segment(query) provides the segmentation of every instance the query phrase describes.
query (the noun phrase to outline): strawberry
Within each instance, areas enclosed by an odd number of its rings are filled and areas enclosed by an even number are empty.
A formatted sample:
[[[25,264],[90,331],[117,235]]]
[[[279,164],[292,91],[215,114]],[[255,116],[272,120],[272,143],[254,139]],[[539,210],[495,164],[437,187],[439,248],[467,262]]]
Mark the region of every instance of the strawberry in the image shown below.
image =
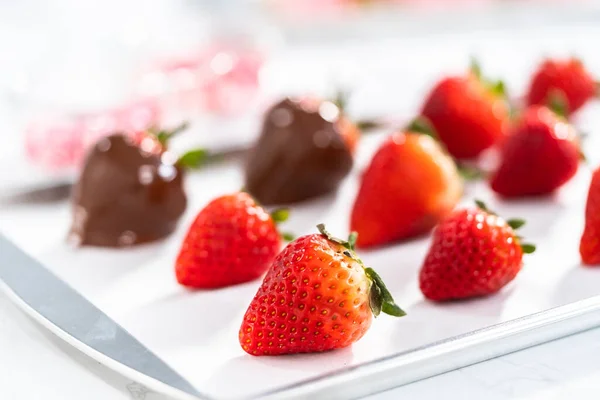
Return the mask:
[[[377,151],[362,178],[362,182],[352,210],[350,225],[351,229],[359,233],[357,245],[361,247],[375,246],[415,236],[427,232],[436,225],[439,220],[451,212],[462,195],[462,182],[453,161],[435,140],[429,136],[416,133],[395,133]]]
[[[527,104],[532,105],[547,105],[554,101],[558,98],[565,102],[569,113],[573,113],[580,109],[584,104],[597,95],[597,85],[592,76],[580,60],[573,58],[568,59],[547,59],[542,63],[532,77],[529,89],[526,98]]]
[[[495,144],[503,137],[509,117],[509,109],[506,101],[502,82],[491,84],[485,81],[481,76],[478,66],[474,63],[470,73],[464,76],[454,76],[445,78],[438,83],[429,94],[422,108],[421,116],[427,119],[434,127],[438,138],[442,141],[451,155],[456,158],[463,159],[475,158],[482,152]]]
[[[517,219],[507,221],[486,209],[483,203],[477,202],[478,208],[458,209],[436,227],[433,236],[431,245],[419,275],[420,288],[425,297],[431,300],[438,301],[476,297],[495,293],[515,278],[521,268],[523,253],[533,253],[535,246],[528,244],[521,244],[521,238],[514,232],[526,222]]]
[[[580,243],[580,253],[582,260],[585,265],[600,265],[600,167],[594,171],[588,194],[585,213],[585,228]]]
[[[196,288],[217,288],[246,282],[257,278],[265,272],[281,248],[281,236],[275,223],[287,219],[287,209],[279,210],[269,215],[263,208],[256,204],[253,198],[245,192],[240,192],[220,197],[210,202],[197,216],[190,227],[176,261],[175,270],[178,282],[185,286]]]
[[[395,316],[406,315],[396,304],[380,278],[371,268],[365,267],[354,251],[356,234],[351,234],[347,242],[334,238],[325,229],[323,225],[319,225],[320,234],[305,235],[291,243],[277,256],[245,314],[239,333],[240,344],[247,353],[255,356],[318,352],[346,347],[359,340],[368,330],[372,321],[372,315],[378,316],[382,312]]]
[[[578,138],[575,129],[566,121],[546,107],[540,106],[531,106],[524,113],[521,119],[513,126],[510,134],[502,145],[500,151],[500,166],[492,176],[491,181],[491,188],[497,193],[505,197],[515,197],[537,195],[543,195],[551,193],[571,179],[577,171],[581,155],[578,144]]]

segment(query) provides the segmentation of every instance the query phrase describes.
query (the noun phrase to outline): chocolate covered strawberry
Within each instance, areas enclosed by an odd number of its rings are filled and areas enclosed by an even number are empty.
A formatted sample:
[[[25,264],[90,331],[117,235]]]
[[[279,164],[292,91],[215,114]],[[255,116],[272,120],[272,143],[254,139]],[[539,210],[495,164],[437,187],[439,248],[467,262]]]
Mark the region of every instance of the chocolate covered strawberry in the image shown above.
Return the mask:
[[[199,167],[204,163],[219,158],[220,154],[210,154],[204,149],[191,150],[179,157],[169,152],[167,146],[170,138],[185,128],[185,124],[173,130],[146,130],[137,132],[132,135],[116,134],[103,137],[91,149],[87,156],[78,181],[73,189],[73,219],[69,234],[69,241],[75,244],[108,247],[125,247],[160,240],[173,232],[186,208],[187,198],[184,188],[184,178],[186,170]]]
[[[277,223],[287,219],[287,210],[278,210],[271,214],[267,213],[250,195],[244,192],[219,197],[210,202],[197,216],[191,225],[181,247],[175,266],[175,271],[178,282],[185,286],[195,288],[217,288],[241,283],[256,279],[265,272],[281,248],[281,235],[277,228]]]
[[[436,141],[427,135],[415,133],[395,133],[377,151],[362,178],[361,185],[352,210],[350,225],[351,230],[359,233],[357,245],[361,247],[375,246],[412,237],[427,232],[453,209],[462,195],[462,182],[454,162],[444,151]]]
[[[319,352],[346,347],[359,340],[369,330],[373,315],[377,316],[382,312],[394,316],[406,315],[396,304],[380,278],[371,268],[364,266],[354,250],[355,235],[351,234],[347,242],[331,237],[323,225],[319,225],[320,234],[314,234],[301,237],[291,243],[277,256],[245,314],[239,333],[240,344],[247,353],[256,356]]]
[[[533,106],[528,108],[512,128],[510,133],[502,144],[500,150],[500,165],[491,178],[491,187],[495,192],[504,197],[518,197],[550,194],[570,180],[577,172],[581,157],[576,130],[564,119],[560,117],[548,108],[543,106]]]
[[[529,105],[548,105],[557,100],[564,101],[569,114],[576,112],[591,99],[597,96],[598,92],[598,86],[593,77],[580,60],[573,58],[568,59],[547,59],[541,64],[532,77],[526,100]]]
[[[589,189],[586,205],[585,214],[585,228],[580,243],[580,253],[582,261],[586,265],[600,265],[600,167],[594,171]]]
[[[422,108],[421,115],[429,121],[435,129],[436,135],[453,157],[460,159],[468,159],[477,157],[480,153],[494,145],[503,138],[509,119],[509,109],[505,96],[502,82],[489,82],[482,78],[478,66],[474,65],[469,73],[463,76],[453,76],[442,79],[433,89],[428,96]]]
[[[249,156],[246,168],[245,187],[257,200],[266,205],[294,203],[335,191],[341,182],[351,170],[353,163],[352,151],[357,139],[356,128],[343,118],[337,106],[331,102],[324,102],[308,99],[286,99],[270,107],[265,115],[261,135]]]
[[[101,138],[90,150],[87,156],[78,181],[72,191],[73,217],[68,239],[73,244],[109,247],[125,247],[154,241],[164,238],[174,231],[180,218],[185,211],[187,200],[183,185],[183,175],[187,167],[197,166],[200,159],[189,156],[206,154],[202,149],[187,153],[178,160],[176,156],[165,157],[168,140],[175,134],[184,129],[186,124],[170,131],[139,131],[132,135],[116,134]]]
[[[296,203],[334,192],[352,169],[354,153],[361,134],[365,131],[382,125],[375,121],[351,121],[344,112],[345,99],[341,96],[337,101],[327,101],[311,97],[295,98],[287,98],[273,105],[265,114],[260,136],[249,156],[245,176],[245,189],[264,205]]]
[[[534,245],[522,243],[522,238],[515,232],[524,224],[523,220],[505,220],[486,209],[484,203],[478,202],[478,207],[458,209],[438,225],[434,231],[431,245],[419,275],[420,288],[424,296],[430,300],[439,301],[468,298],[488,295],[497,292],[516,277],[522,266],[523,253],[532,253],[535,249]]]

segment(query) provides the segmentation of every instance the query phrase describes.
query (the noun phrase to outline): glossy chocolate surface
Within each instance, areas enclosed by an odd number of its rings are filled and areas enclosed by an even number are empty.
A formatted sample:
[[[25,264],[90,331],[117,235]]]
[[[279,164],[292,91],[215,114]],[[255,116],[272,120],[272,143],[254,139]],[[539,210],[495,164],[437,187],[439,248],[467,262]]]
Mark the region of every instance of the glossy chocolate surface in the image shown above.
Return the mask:
[[[302,102],[289,99],[285,99],[274,106],[266,113],[260,138],[250,154],[246,169],[245,189],[264,205],[292,203],[312,198],[334,191],[352,168],[353,158],[338,129],[339,110],[331,103]]]
[[[146,152],[123,135],[112,135],[99,141],[89,154],[79,180],[73,190],[73,220],[69,239],[77,244],[110,247],[119,247],[154,241],[166,237],[176,228],[179,219],[185,210],[187,202],[183,187],[182,170],[174,164],[174,159],[170,153]]]

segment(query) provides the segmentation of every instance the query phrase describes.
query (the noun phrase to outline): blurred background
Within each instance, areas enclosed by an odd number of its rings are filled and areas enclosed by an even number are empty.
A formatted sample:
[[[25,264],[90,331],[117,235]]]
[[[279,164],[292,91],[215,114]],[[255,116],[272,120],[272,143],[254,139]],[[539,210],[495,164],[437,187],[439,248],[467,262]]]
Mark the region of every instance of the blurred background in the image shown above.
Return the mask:
[[[0,118],[3,143],[0,147],[0,187],[6,190],[67,179],[75,173],[88,146],[103,135],[122,130],[131,131],[153,125],[169,125],[188,119],[193,126],[178,145],[189,148],[190,142],[213,149],[250,143],[258,133],[261,111],[280,96],[294,94],[332,96],[341,89],[350,93],[348,112],[355,118],[383,117],[406,121],[420,108],[424,94],[441,75],[465,71],[472,57],[477,57],[487,75],[504,78],[512,97],[519,98],[536,64],[545,56],[579,56],[596,76],[600,76],[600,55],[596,47],[600,37],[600,0],[159,0],[108,0],[102,1],[68,0],[0,0]],[[589,108],[579,115],[581,125],[591,124]]]

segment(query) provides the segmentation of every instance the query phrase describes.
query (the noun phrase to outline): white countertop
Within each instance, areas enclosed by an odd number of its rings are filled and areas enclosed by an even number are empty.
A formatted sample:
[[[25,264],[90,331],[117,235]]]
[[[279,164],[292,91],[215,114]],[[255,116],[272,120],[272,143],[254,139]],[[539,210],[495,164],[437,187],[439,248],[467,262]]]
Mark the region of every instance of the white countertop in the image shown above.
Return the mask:
[[[421,381],[368,397],[369,400],[416,399],[422,400],[439,399],[442,392],[444,400],[463,400],[474,399],[497,400],[513,399],[532,400],[582,399],[597,398],[592,394],[600,389],[600,328],[575,335]],[[66,344],[25,315],[5,295],[0,295],[0,388],[1,399],[30,400],[124,400],[128,399],[145,400],[168,400],[163,396],[152,392],[108,369]]]

